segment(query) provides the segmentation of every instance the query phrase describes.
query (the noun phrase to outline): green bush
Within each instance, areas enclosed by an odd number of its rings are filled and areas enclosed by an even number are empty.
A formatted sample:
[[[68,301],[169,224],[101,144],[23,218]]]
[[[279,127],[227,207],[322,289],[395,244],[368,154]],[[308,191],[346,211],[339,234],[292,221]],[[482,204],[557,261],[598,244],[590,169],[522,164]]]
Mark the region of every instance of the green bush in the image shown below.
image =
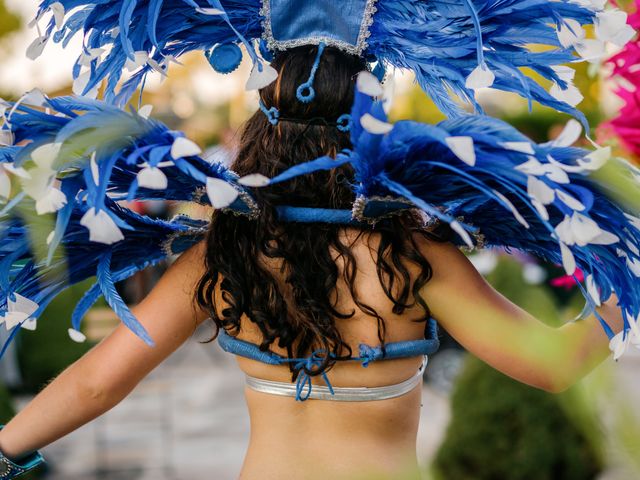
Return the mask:
[[[436,477],[446,480],[557,480],[588,480],[596,477],[603,467],[601,446],[596,442],[598,437],[593,414],[578,391],[574,389],[562,395],[553,395],[522,384],[498,372],[470,355],[455,385],[451,401],[452,417],[444,440],[434,460],[433,470]],[[559,325],[560,318],[553,294],[548,287],[527,285],[523,280],[521,267],[517,262],[505,258],[500,261],[497,269],[487,277],[491,284],[508,298],[548,324]]]
[[[452,420],[448,428],[446,437],[435,458],[434,469],[438,477],[448,480],[503,480],[587,480],[595,478],[602,469],[601,454],[580,428],[574,425],[555,396],[521,384],[496,371],[470,355],[452,396]]]

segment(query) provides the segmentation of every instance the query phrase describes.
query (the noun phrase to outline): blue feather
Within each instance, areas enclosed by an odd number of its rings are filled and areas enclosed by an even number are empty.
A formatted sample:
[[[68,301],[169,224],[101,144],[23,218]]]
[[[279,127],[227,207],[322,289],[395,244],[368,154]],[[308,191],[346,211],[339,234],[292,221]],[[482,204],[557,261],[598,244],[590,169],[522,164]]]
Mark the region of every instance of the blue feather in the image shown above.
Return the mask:
[[[125,325],[148,345],[153,347],[154,343],[144,327],[138,321],[124,302],[116,290],[111,274],[111,252],[107,251],[101,257],[97,267],[97,279],[104,298]]]

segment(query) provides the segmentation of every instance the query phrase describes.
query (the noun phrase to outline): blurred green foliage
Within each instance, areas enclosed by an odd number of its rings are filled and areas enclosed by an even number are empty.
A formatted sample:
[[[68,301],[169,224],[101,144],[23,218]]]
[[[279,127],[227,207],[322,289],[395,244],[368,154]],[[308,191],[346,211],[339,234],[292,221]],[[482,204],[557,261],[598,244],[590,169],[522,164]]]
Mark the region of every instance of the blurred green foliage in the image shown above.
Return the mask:
[[[92,346],[88,343],[80,344],[72,341],[67,334],[67,330],[70,326],[71,313],[84,292],[90,287],[93,282],[92,279],[69,288],[53,300],[38,320],[38,329],[34,332],[22,332],[18,340],[18,356],[24,387],[27,391],[36,392],[41,389],[44,385],[81,356]]]
[[[0,424],[4,425],[12,418],[15,413],[11,397],[8,391],[4,386],[5,385],[0,384]]]
[[[603,467],[603,448],[599,441],[599,429],[589,403],[585,401],[578,387],[560,395],[553,395],[522,384],[502,374],[470,355],[456,383],[452,398],[452,418],[444,440],[434,460],[433,470],[435,477],[450,480],[472,479],[477,480],[501,479],[520,480],[588,480],[596,477]],[[559,311],[549,287],[527,285],[521,274],[521,264],[506,257],[501,259],[496,270],[488,276],[489,281],[508,298],[552,326],[560,323]]]
[[[0,38],[19,29],[22,23],[20,17],[8,10],[3,0],[0,0]]]
[[[15,411],[10,393],[1,383],[0,386],[0,424],[4,425],[15,415]],[[30,480],[41,477],[40,473],[38,473],[43,471],[43,467],[39,467],[39,468],[33,471],[28,474],[21,477],[24,480]]]

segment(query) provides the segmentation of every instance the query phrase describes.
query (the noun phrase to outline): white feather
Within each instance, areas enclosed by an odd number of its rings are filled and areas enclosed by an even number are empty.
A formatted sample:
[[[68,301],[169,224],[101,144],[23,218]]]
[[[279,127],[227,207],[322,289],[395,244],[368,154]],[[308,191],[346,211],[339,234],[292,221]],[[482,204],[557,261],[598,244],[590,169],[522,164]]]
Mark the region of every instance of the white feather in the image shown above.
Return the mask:
[[[554,190],[545,183],[538,179],[533,176],[528,176],[527,191],[530,197],[540,202],[541,204],[546,205],[550,204],[554,201],[555,195]]]
[[[48,41],[48,36],[40,36],[35,38],[32,42],[28,47],[25,54],[27,58],[31,60],[35,60],[40,57]]]
[[[472,137],[466,136],[452,136],[444,138],[447,145],[456,156],[465,163],[471,166],[474,166],[476,162],[476,155],[474,147],[474,143]]]
[[[589,295],[593,300],[597,307],[601,306],[601,297],[593,276],[590,273],[586,278],[586,285],[587,291]]]
[[[495,80],[495,74],[485,65],[478,65],[467,77],[465,83],[465,87],[470,89],[474,89],[487,88],[492,86]]]
[[[0,165],[0,201],[6,200],[10,197],[11,189],[11,181],[9,177],[2,167]]]
[[[57,29],[61,29],[64,23],[65,9],[62,3],[56,2],[50,5],[48,9],[52,11],[55,23]]]
[[[119,228],[110,216],[103,210],[96,211],[94,207],[92,207],[82,216],[80,223],[88,229],[90,234],[90,241],[106,244],[113,244],[124,239],[124,236]]]
[[[581,202],[572,196],[556,188],[555,193],[558,197],[563,203],[572,209],[576,211],[582,211],[586,208]]]
[[[82,343],[86,341],[86,336],[81,332],[72,328],[68,328],[68,334],[71,339],[75,342],[80,343]]]
[[[42,215],[48,213],[53,213],[61,209],[65,205],[67,204],[67,199],[65,194],[57,188],[50,186],[47,190],[45,194],[37,198],[35,206],[38,215]]]
[[[561,45],[566,48],[568,48],[574,45],[579,41],[585,38],[586,34],[580,23],[574,19],[569,18],[563,19],[563,23],[557,31],[557,35]]]
[[[582,125],[578,121],[574,119],[570,119],[565,125],[562,131],[551,143],[556,146],[563,147],[567,147],[573,145],[580,137],[582,133]]]
[[[255,174],[250,174],[240,178],[238,181],[239,184],[250,187],[264,187],[270,183],[270,179],[265,176],[260,174],[254,173]]]
[[[56,160],[59,153],[61,147],[61,143],[48,143],[38,147],[31,152],[31,158],[38,167],[44,169],[52,169],[53,162]]]
[[[215,8],[207,8],[197,7],[199,8],[195,8],[196,12],[206,15],[223,15],[226,13],[225,12],[219,9]]]
[[[153,109],[153,105],[147,104],[148,105],[143,105],[138,111],[138,115],[146,119],[148,119],[149,118],[151,114]]]
[[[393,125],[389,123],[380,120],[368,113],[366,113],[361,117],[360,122],[362,126],[367,132],[378,135],[384,135],[388,133],[393,130]]]
[[[590,153],[583,158],[578,160],[578,164],[582,167],[588,170],[593,171],[598,170],[604,166],[608,162],[611,157],[611,146],[601,147]]]
[[[186,157],[195,156],[201,154],[202,152],[201,148],[194,142],[184,137],[179,137],[174,140],[171,149],[171,155],[173,159],[177,159]]]
[[[384,90],[381,84],[375,75],[367,71],[363,71],[358,74],[356,85],[359,92],[372,97],[382,97],[384,93]]]
[[[168,180],[166,176],[160,168],[154,167],[146,167],[139,171],[137,175],[137,180],[140,187],[142,187],[157,190],[163,190],[167,188],[168,184]]]
[[[234,187],[225,181],[217,178],[209,177],[207,179],[206,188],[209,199],[212,206],[217,209],[228,207],[230,205],[235,201],[239,193]]]
[[[458,234],[469,248],[475,248],[471,237],[469,234],[458,221],[452,221],[450,224],[451,229]]]
[[[574,255],[573,254],[568,246],[561,242],[560,246],[562,258],[562,262],[565,272],[569,275],[573,275],[575,272],[577,267]]]
[[[549,94],[555,99],[568,104],[573,107],[581,103],[584,98],[580,91],[576,86],[572,84],[568,84],[566,89],[562,89],[558,84],[554,82],[549,91]]]
[[[627,348],[629,343],[630,337],[627,332],[626,336],[623,329],[611,339],[609,343],[609,347],[613,354],[613,359],[616,361],[624,354]]]
[[[595,62],[599,62],[606,54],[606,50],[604,42],[597,39],[583,39],[574,46],[578,54],[585,60],[592,63]]]
[[[501,199],[504,204],[509,208],[516,219],[519,223],[527,229],[531,227],[514,205],[510,200],[501,193],[494,189],[493,192],[497,197]]]
[[[247,91],[258,90],[267,86],[274,82],[278,77],[278,72],[270,64],[264,63],[255,63],[245,87]]]
[[[500,143],[502,147],[509,150],[527,154],[531,155],[535,154],[532,144],[529,142],[513,141],[508,142],[504,142]]]

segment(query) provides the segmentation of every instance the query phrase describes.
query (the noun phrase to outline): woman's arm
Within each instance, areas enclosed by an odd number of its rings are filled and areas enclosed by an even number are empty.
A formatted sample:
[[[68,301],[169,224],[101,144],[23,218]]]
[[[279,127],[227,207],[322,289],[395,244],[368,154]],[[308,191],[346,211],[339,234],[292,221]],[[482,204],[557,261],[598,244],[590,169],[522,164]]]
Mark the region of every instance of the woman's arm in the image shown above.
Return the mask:
[[[189,338],[197,325],[208,316],[195,307],[192,300],[196,285],[204,270],[205,244],[201,242],[187,251],[170,267],[147,297],[131,311],[145,327],[155,343],[155,347],[149,347],[126,327],[121,324],[106,338],[63,372],[40,393],[0,431],[0,449],[8,458],[18,458],[51,443],[104,413],[120,402],[145,376]]]
[[[423,250],[433,269],[433,278],[424,287],[423,294],[434,318],[466,349],[493,367],[507,375],[526,384],[552,392],[559,392],[566,389],[604,360],[609,354],[609,341],[596,317],[592,315],[585,319],[568,323],[558,328],[551,327],[538,320],[505,298],[490,286],[461,252],[452,245],[429,242]],[[597,310],[616,333],[623,329],[622,316],[613,298]]]

